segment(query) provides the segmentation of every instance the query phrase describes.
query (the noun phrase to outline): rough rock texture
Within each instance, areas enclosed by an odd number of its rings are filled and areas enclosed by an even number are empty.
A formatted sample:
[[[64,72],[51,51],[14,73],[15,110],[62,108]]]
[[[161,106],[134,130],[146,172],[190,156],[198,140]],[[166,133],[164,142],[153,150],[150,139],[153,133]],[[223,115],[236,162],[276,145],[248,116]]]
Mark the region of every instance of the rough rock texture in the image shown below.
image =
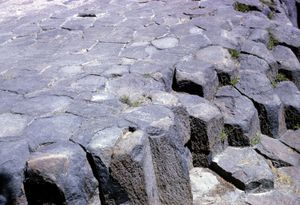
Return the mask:
[[[300,92],[294,84],[290,82],[286,81],[284,82],[279,83],[275,90],[275,91],[280,98],[284,105],[285,122],[288,129],[298,129],[300,125]]]
[[[279,140],[271,138],[267,136],[261,135],[260,138],[260,142],[255,148],[260,154],[264,156],[268,159],[270,159],[275,167],[288,166],[299,166],[300,162],[300,155],[294,151],[290,148],[281,143]]]
[[[246,97],[241,95],[237,90],[230,86],[222,87],[217,91],[215,102],[222,112],[223,116],[224,116],[225,126],[224,132],[226,133],[228,140],[229,145],[234,146],[249,146],[252,139],[260,132],[260,128],[257,110],[255,108],[251,100]]]
[[[210,165],[212,157],[221,151],[226,147],[227,143],[227,139],[222,139],[220,135],[224,124],[224,120],[218,108],[211,103],[204,99],[197,96],[188,95],[184,94],[179,94],[178,97],[182,105],[186,107],[188,112],[191,130],[191,137],[187,143],[187,147],[188,146],[192,153],[194,166],[204,166],[206,167]]]
[[[258,155],[255,151],[250,148],[237,148],[229,147],[222,153],[213,158],[212,169],[214,170],[223,177],[233,182],[238,188],[246,191],[250,191],[261,192],[270,189],[274,188],[274,178],[270,168],[267,163],[262,156]]]
[[[297,204],[299,200],[299,83],[300,35],[299,24],[300,0],[294,0],[135,0],[37,0],[33,1],[1,0],[0,8],[0,205],[22,204],[106,204],[117,205],[152,204],[156,205],[173,204],[274,204],[273,198],[287,204]],[[267,191],[267,193],[254,194],[249,192]]]
[[[268,78],[264,75],[256,72],[250,71],[241,71],[241,77],[239,81],[236,86],[239,91],[243,94],[249,97],[253,102],[258,112],[260,121],[260,125],[262,133],[277,138],[286,130],[284,119],[283,104],[280,99],[275,93]]]

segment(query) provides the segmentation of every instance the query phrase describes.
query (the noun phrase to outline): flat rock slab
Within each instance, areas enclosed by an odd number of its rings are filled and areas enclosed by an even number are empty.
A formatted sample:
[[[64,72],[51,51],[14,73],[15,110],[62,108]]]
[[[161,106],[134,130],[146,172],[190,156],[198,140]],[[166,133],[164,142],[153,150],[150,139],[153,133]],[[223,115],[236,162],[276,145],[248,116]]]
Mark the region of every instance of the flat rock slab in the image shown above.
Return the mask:
[[[273,174],[269,166],[264,158],[256,153],[252,148],[240,148],[228,147],[224,152],[220,154],[213,158],[212,165],[212,169],[216,172],[221,176],[232,183],[238,188],[246,191],[263,192],[270,189],[274,188],[274,179]]]
[[[288,130],[285,134],[281,136],[280,141],[281,141],[288,146],[295,150],[299,153],[300,153],[300,129],[299,129],[295,131]]]
[[[266,157],[268,159],[270,159],[275,167],[288,166],[299,166],[300,162],[300,157],[299,153],[296,152],[282,143],[277,139],[274,139],[264,135],[260,135],[260,143],[256,145],[255,149],[262,155]]]
[[[299,205],[299,203],[300,197],[294,194],[287,193],[276,190],[273,191],[265,193],[255,194],[248,195],[245,200],[246,203],[252,205],[261,205],[259,204],[271,205],[275,203],[273,202],[280,202],[280,204],[285,205]]]

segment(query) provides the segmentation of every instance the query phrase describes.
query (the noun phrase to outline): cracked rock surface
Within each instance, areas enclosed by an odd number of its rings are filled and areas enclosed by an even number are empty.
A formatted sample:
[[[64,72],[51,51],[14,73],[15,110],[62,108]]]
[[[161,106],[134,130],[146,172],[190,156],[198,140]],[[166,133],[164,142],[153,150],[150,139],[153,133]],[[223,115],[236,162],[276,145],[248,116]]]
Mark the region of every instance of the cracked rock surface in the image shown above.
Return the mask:
[[[237,204],[245,205],[274,204],[274,200],[283,204],[298,205],[300,200],[300,150],[300,29],[300,0],[100,0],[34,0],[1,0],[0,5],[0,205],[44,205],[49,204],[102,205],[168,205]]]

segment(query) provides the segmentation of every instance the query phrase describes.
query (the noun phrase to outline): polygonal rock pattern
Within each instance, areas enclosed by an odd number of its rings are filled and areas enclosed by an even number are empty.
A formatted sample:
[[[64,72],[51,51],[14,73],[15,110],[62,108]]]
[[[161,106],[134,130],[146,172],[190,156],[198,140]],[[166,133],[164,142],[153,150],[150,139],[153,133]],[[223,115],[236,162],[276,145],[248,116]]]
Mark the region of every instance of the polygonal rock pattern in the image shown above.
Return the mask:
[[[285,131],[285,127],[284,114],[283,104],[277,94],[273,90],[270,82],[268,78],[263,74],[251,71],[241,71],[240,74],[241,78],[237,84],[236,87],[241,93],[249,97],[253,101],[254,105],[258,111],[260,121],[260,125],[262,133],[273,137],[277,138]]]
[[[215,66],[215,68],[218,74],[220,80],[225,82],[220,82],[223,83],[227,83],[231,81],[229,80],[237,76],[237,67],[238,67],[236,63],[231,57],[228,50],[220,46],[209,46],[211,47],[207,47],[200,50],[196,53],[196,58],[201,61],[209,63]]]
[[[113,0],[25,1],[10,0],[0,2],[0,204],[198,204],[274,204],[274,200],[287,204],[297,204],[298,168],[296,158],[299,154],[299,105],[298,101],[300,45],[299,18],[299,0],[215,0],[197,1],[191,0],[153,1]],[[257,195],[249,194],[248,190],[258,186],[254,191],[259,191],[272,187],[272,177],[262,157],[249,148],[229,148],[222,155],[222,150],[228,145],[228,139],[231,145],[243,146],[256,144],[256,150],[275,165],[289,167],[271,168],[276,176],[274,191]],[[226,161],[217,162],[224,168],[215,170],[226,179],[247,192],[234,188],[211,171],[193,166],[210,166],[212,158],[221,157]],[[241,171],[233,176],[224,171],[228,164],[233,171],[242,155],[252,160],[249,165],[242,160],[241,170],[248,174],[248,179]],[[241,132],[235,134],[235,141],[226,132],[228,125],[235,125]],[[262,134],[269,135],[260,137],[256,109]],[[192,180],[193,202],[189,177],[189,168]],[[231,85],[229,91],[218,86]],[[286,79],[293,82],[278,82]],[[216,168],[215,161],[210,168]]]
[[[212,99],[216,91],[218,84],[217,73],[213,69],[213,65],[199,61],[195,61],[179,62],[175,67],[173,83],[173,89],[177,91],[184,92],[191,94],[196,95],[203,97],[207,99]]]
[[[210,165],[212,157],[223,150],[223,149],[227,144],[227,139],[222,139],[221,135],[221,131],[223,127],[223,118],[218,108],[208,101],[204,99],[197,96],[193,96],[184,94],[178,94],[178,98],[182,105],[186,107],[189,115],[190,124],[191,128],[191,137],[187,145],[190,149],[192,153],[193,159],[193,163],[195,167],[202,166],[206,167]]]
[[[300,92],[297,88],[292,82],[289,82],[285,81],[287,82],[282,82],[278,84],[275,90],[276,93],[280,98],[284,105],[285,120],[287,128],[290,129],[296,129],[300,127]]]
[[[215,103],[221,110],[224,117],[225,129],[226,135],[227,133],[228,141],[229,145],[234,146],[249,146],[251,141],[256,135],[260,130],[258,115],[257,111],[254,106],[252,102],[246,97],[241,95],[237,90],[230,86],[222,87],[218,90],[216,96]]]
[[[274,177],[269,166],[263,157],[257,154],[253,149],[249,148],[240,148],[228,147],[224,152],[214,157],[212,163],[212,169],[216,171],[220,175],[224,178],[231,182],[238,188],[246,191],[263,192],[270,189],[274,188]]]
[[[256,145],[256,149],[260,154],[264,156],[268,159],[270,159],[275,167],[288,166],[299,166],[300,162],[300,155],[296,152],[290,148],[286,146],[278,140],[269,137],[261,134],[260,139],[260,143]]]

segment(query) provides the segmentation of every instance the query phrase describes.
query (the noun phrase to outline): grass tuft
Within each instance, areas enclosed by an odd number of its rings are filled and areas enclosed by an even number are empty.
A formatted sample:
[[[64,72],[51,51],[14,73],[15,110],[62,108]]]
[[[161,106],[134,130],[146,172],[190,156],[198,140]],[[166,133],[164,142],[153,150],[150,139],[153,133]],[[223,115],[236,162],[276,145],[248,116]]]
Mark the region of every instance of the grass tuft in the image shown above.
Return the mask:
[[[286,75],[282,73],[278,73],[275,79],[271,81],[272,87],[275,88],[277,87],[278,83],[284,81],[288,81],[289,80],[286,76]]]
[[[260,143],[261,139],[261,137],[259,133],[257,133],[255,137],[250,140],[250,145],[253,146],[254,146]]]
[[[129,97],[130,96],[124,95],[120,98],[120,100],[121,102],[128,105],[130,107],[136,107],[140,106],[142,102],[139,100],[131,101]]]
[[[237,11],[245,13],[250,11],[251,10],[249,5],[244,4],[237,2],[234,4],[234,9]]]
[[[239,77],[235,77],[231,79],[230,83],[232,86],[236,86],[236,85],[240,80],[240,78]]]
[[[224,142],[228,139],[228,135],[225,129],[223,128],[221,131],[220,136],[221,142]]]
[[[240,52],[238,50],[234,49],[228,49],[229,52],[232,58],[237,59],[239,58],[240,54]]]
[[[276,46],[279,44],[278,40],[275,38],[273,34],[269,31],[269,40],[267,46],[268,49],[271,50]]]

